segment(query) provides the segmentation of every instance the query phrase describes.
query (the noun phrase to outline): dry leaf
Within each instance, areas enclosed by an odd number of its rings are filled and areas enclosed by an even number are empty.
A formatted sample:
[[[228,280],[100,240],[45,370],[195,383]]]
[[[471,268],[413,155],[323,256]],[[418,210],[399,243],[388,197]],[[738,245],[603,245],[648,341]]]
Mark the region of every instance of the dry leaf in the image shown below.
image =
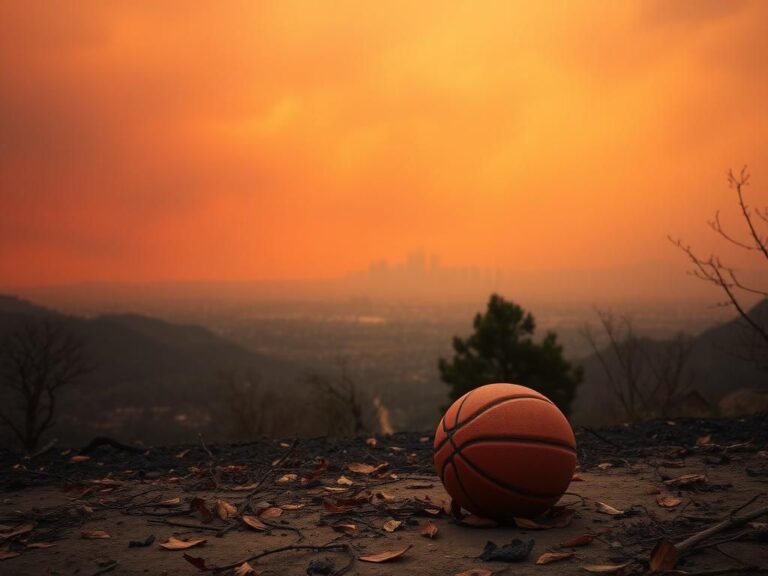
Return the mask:
[[[604,462],[599,464],[598,463],[597,467],[602,470],[606,470],[614,466],[613,465],[613,464],[609,462]]]
[[[349,486],[353,485],[353,481],[347,477],[343,475],[336,480],[337,485],[338,484],[344,486]]]
[[[661,492],[659,488],[653,485],[647,485],[644,492],[644,493],[648,495],[651,495],[660,494]]]
[[[277,478],[276,483],[281,484],[283,484],[293,482],[297,480],[298,479],[298,475],[294,473],[288,473],[290,474],[285,474],[278,479]]]
[[[26,545],[26,548],[31,549],[45,549],[50,548],[56,546],[56,544],[55,543],[45,542],[35,542]]]
[[[221,520],[226,521],[231,518],[237,516],[237,508],[233,505],[225,500],[221,499],[218,499],[216,505],[216,514]]]
[[[425,537],[434,538],[438,533],[438,527],[431,521],[427,520],[426,522],[421,525],[420,534]]]
[[[392,519],[387,521],[383,525],[383,529],[387,532],[393,532],[397,530],[401,526],[402,522]]]
[[[184,559],[197,568],[201,571],[209,571],[212,569],[207,565],[207,561],[201,557],[196,557],[189,555],[185,553],[183,556]]]
[[[8,532],[0,533],[0,539],[9,539],[13,537],[31,532],[34,528],[34,523],[24,523],[12,529]]]
[[[187,549],[204,544],[207,539],[181,539],[171,536],[165,543],[159,545],[164,549],[169,550],[182,550]]]
[[[347,488],[329,486],[323,486],[323,489],[329,492],[338,493],[345,492],[349,489]]]
[[[370,447],[375,448],[377,445],[377,440],[375,437],[371,437],[367,439],[366,440],[366,445]]]
[[[10,559],[22,555],[18,552],[10,551],[6,550],[0,550],[0,561]]]
[[[243,515],[241,519],[247,525],[253,529],[259,531],[263,531],[268,530],[268,526],[260,520],[254,516],[248,515]]]
[[[669,540],[661,539],[656,544],[651,554],[649,561],[649,566],[653,572],[671,570],[674,568],[679,558],[679,550]]]
[[[656,497],[656,501],[659,506],[666,508],[672,508],[678,506],[682,501],[681,499],[670,495],[664,495],[660,494]]]
[[[374,494],[375,498],[383,500],[392,500],[396,497],[392,494],[383,490],[381,490],[374,492]]]
[[[419,438],[419,442],[422,443],[427,443],[431,441],[432,440],[431,437],[427,436],[423,436]]]
[[[246,576],[257,575],[256,571],[248,562],[244,562],[244,563],[237,567],[234,571],[233,576]]]
[[[609,574],[616,573],[620,571],[624,568],[630,565],[632,562],[631,560],[622,564],[590,564],[582,566],[583,569],[589,572],[594,573],[602,573]]]
[[[157,505],[159,506],[170,507],[180,505],[181,501],[181,497],[174,497],[164,500],[160,501]]]
[[[712,443],[711,435],[707,435],[705,436],[699,437],[696,442],[696,445],[701,447],[709,445]]]
[[[474,568],[458,573],[454,576],[493,576],[493,572],[489,570],[481,568]]]
[[[351,463],[346,466],[350,471],[357,473],[364,474],[370,474],[377,468],[369,464],[361,463]]]
[[[259,483],[250,483],[252,484],[241,485],[235,486],[230,489],[233,491],[250,491],[256,489],[259,485]]]
[[[578,473],[574,473],[571,480],[572,482],[577,481],[584,481],[583,477],[581,477]]]
[[[351,536],[356,534],[358,529],[356,524],[348,523],[350,524],[345,524],[336,524],[331,526],[332,529],[338,532],[340,532]]]
[[[615,508],[602,502],[597,502],[597,512],[610,515],[620,515],[624,514],[624,511]]]
[[[183,459],[190,451],[190,449],[185,449],[175,455],[175,458],[179,459]]]
[[[214,516],[203,499],[199,497],[194,497],[190,502],[190,510],[198,513],[204,523],[212,522]]]
[[[544,552],[536,561],[536,565],[542,565],[564,560],[572,557],[576,554],[573,552]]]
[[[100,530],[85,530],[81,532],[81,538],[86,539],[109,539],[110,535],[106,531]]]
[[[426,482],[422,483],[415,483],[407,485],[406,484],[406,488],[413,489],[429,489],[434,487],[434,483],[429,483]]]
[[[259,510],[257,514],[260,518],[271,519],[280,517],[284,511],[278,507],[271,506],[260,510]]]
[[[570,524],[575,514],[573,509],[561,507],[554,507],[547,512],[533,519],[521,518],[514,518],[517,527],[523,529],[539,530],[555,528],[564,528]]]
[[[84,455],[75,455],[70,458],[70,462],[73,463],[78,463],[87,461],[91,459],[90,456]]]
[[[284,510],[298,510],[304,507],[306,505],[302,503],[291,503],[287,504],[284,504],[280,507]]]
[[[560,547],[576,547],[585,546],[591,543],[596,537],[596,535],[590,534],[585,534],[570,539],[562,543]]]
[[[409,545],[401,549],[387,551],[375,554],[357,557],[360,561],[376,563],[380,563],[387,562],[402,556],[413,546]]]

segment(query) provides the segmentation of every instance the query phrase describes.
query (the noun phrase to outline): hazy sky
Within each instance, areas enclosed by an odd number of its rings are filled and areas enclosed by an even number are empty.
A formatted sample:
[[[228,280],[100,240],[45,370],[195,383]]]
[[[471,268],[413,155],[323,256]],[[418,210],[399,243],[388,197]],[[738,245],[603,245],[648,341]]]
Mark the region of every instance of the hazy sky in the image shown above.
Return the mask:
[[[733,208],[724,172],[747,162],[753,174],[752,198],[768,205],[768,1],[687,0],[516,2],[249,2],[33,2],[0,0],[0,285],[15,285],[86,281],[235,280],[330,277],[363,267],[376,258],[401,259],[414,248],[440,254],[445,265],[495,266],[516,270],[586,269],[674,261],[685,264],[666,239],[666,233],[680,235],[708,251],[717,245],[704,224],[718,206]]]

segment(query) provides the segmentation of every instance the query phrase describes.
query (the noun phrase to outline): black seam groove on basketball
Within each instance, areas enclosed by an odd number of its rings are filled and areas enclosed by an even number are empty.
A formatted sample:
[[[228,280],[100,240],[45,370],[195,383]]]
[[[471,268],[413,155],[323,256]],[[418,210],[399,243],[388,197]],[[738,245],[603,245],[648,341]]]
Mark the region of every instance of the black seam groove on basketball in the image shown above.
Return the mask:
[[[438,445],[433,448],[435,452],[444,446],[458,430],[467,424],[473,421],[490,409],[499,405],[517,400],[526,399],[534,399],[546,402],[554,406],[552,402],[545,398],[539,396],[533,395],[518,394],[499,398],[482,406],[479,410],[462,423],[458,424],[459,414],[464,402],[458,407],[456,420],[457,424],[451,428],[447,428],[444,417],[442,421],[443,425],[443,430],[447,437]]]
[[[445,430],[445,417],[443,420],[444,429],[447,435],[447,439],[453,448],[455,454],[458,449],[452,438],[453,432],[457,429],[461,411],[466,401],[467,401],[474,391],[474,389],[467,393],[457,409],[455,423],[454,427],[449,430]],[[468,491],[465,488],[461,480],[457,466],[453,462],[453,455],[448,459],[451,461],[457,483],[472,507],[478,508]],[[443,475],[441,475],[441,482],[443,478]],[[445,466],[443,466],[443,471],[445,470]]]
[[[563,494],[559,493],[554,494],[530,492],[504,482],[492,477],[472,462],[464,454],[458,453],[455,455],[464,462],[469,467],[479,475],[491,483],[497,485],[505,490],[522,496],[527,498],[543,500],[549,500],[556,497],[558,498]],[[458,470],[457,466],[453,464],[454,469]]]
[[[460,451],[468,444],[466,443],[459,447],[454,447],[454,451],[446,460],[443,464],[441,474],[441,480],[448,463],[452,464],[458,480],[458,468],[453,461],[455,457],[459,457],[471,468],[477,473],[488,481],[509,491],[525,497],[539,499],[548,499],[557,496],[561,494],[543,494],[531,492],[496,479],[489,475],[470,460]],[[536,443],[542,445],[546,445],[557,448],[565,448],[561,446],[546,442]],[[571,449],[569,451],[575,456],[576,452]]]
[[[571,454],[576,455],[577,451],[571,446],[567,444],[554,441],[548,438],[519,436],[507,435],[500,435],[496,436],[485,436],[477,438],[472,438],[467,440],[457,447],[454,442],[455,451],[461,452],[465,447],[477,444],[493,442],[501,442],[511,444],[520,444],[543,445],[564,450]]]

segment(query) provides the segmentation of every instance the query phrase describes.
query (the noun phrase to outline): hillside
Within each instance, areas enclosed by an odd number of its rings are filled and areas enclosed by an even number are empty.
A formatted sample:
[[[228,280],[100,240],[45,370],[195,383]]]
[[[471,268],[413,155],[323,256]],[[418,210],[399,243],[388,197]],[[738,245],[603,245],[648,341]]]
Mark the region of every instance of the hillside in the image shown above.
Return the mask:
[[[266,387],[295,383],[298,375],[288,363],[250,351],[199,326],[174,324],[141,315],[106,315],[89,318],[65,316],[17,299],[3,296],[0,300],[0,338],[31,318],[54,318],[63,322],[84,341],[88,361],[93,369],[78,385],[62,393],[57,427],[54,434],[67,441],[83,441],[98,434],[113,434],[133,440],[167,441],[189,437],[190,430],[216,432],[216,422],[211,421],[211,407],[216,401],[220,374],[226,370],[258,374]]]
[[[711,408],[713,414],[727,409],[732,402],[726,398],[753,390],[768,391],[768,372],[749,359],[757,343],[741,319],[735,319],[706,330],[693,338],[690,356],[683,378],[691,382],[691,391],[695,391],[696,396],[677,408],[677,414],[708,415],[704,402]],[[593,354],[580,361],[585,373],[585,379],[578,389],[571,416],[574,422],[596,424],[621,422],[622,413],[616,400],[608,393],[609,385],[605,372],[597,356]],[[648,361],[659,361],[670,349],[672,342],[668,340],[655,340],[640,338],[644,361],[642,381],[647,382],[653,377],[647,366]],[[749,311],[750,317],[764,324],[768,321],[768,300],[764,300]],[[617,366],[614,357],[611,367]],[[610,354],[604,351],[605,357],[611,358]]]

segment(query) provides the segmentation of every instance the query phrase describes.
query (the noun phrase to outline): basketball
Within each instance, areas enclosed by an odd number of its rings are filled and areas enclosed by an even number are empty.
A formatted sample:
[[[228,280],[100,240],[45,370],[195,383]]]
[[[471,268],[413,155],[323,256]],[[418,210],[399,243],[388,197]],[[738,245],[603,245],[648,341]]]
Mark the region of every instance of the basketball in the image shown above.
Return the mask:
[[[434,440],[434,463],[445,488],[454,501],[467,511],[483,517],[501,520],[517,517],[531,518],[547,510],[559,500],[571,482],[576,463],[576,444],[572,429],[566,418],[553,402],[543,395],[524,386],[497,382],[474,389],[455,401],[439,423]]]

